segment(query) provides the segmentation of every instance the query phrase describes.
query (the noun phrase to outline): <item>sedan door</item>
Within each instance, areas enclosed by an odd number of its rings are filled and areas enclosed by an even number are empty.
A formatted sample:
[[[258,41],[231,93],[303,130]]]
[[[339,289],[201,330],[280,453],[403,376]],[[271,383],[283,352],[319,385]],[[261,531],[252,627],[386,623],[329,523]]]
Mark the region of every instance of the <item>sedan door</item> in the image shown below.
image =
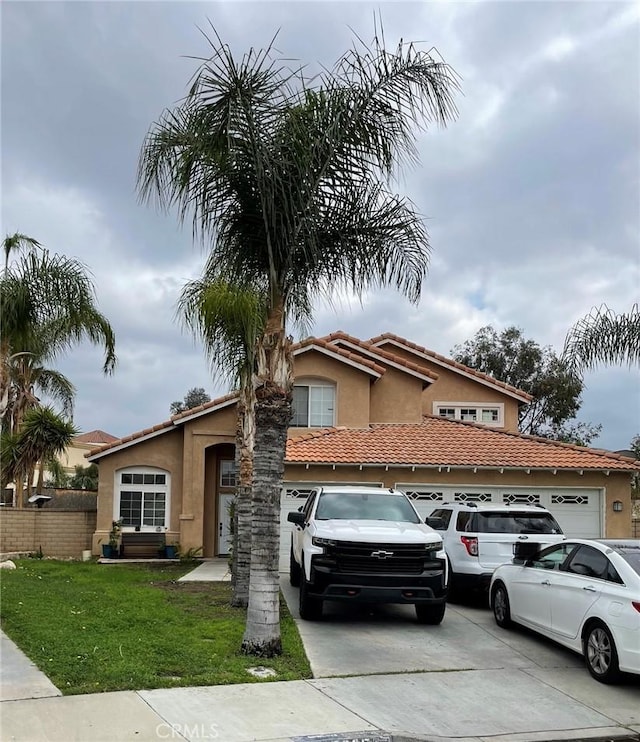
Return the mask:
[[[543,550],[533,559],[527,561],[523,567],[513,570],[508,587],[512,616],[517,621],[521,621],[531,626],[550,630],[552,623],[550,600],[551,596],[552,581],[560,574],[559,570],[569,554],[575,549],[575,545],[567,542],[562,542]]]
[[[581,545],[567,562],[564,570],[554,575],[552,590],[550,601],[552,631],[565,639],[575,639],[585,616],[591,607],[599,598],[605,583],[609,561],[604,553],[590,546]]]

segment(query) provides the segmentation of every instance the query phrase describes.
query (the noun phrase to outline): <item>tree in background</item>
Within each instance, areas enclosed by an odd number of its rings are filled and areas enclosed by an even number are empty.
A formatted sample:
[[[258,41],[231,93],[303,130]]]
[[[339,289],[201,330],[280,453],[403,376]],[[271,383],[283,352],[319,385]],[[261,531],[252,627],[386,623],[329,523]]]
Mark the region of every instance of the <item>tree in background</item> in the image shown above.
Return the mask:
[[[232,285],[218,277],[216,262],[209,259],[204,270],[204,278],[189,283],[184,287],[179,302],[179,309],[186,327],[201,339],[213,372],[230,382],[239,392],[237,411],[236,446],[236,488],[233,513],[232,579],[233,589],[232,605],[243,607],[248,606],[251,544],[251,494],[253,475],[253,454],[255,439],[255,392],[252,382],[257,339],[265,328],[267,301],[251,286]]]
[[[524,337],[521,329],[511,326],[498,333],[492,326],[486,326],[478,330],[474,338],[454,347],[451,352],[453,359],[530,394],[534,398],[530,404],[521,406],[519,410],[519,430],[524,433],[587,446],[600,433],[601,425],[577,422],[574,419],[581,405],[582,380],[559,359],[550,347],[542,347],[535,341]]]
[[[598,308],[593,308],[590,314],[580,319],[571,329],[567,335],[562,356],[567,365],[578,373],[594,369],[600,365],[640,365],[640,309],[638,304],[634,304],[630,312],[617,315],[604,304]]]
[[[92,463],[87,466],[76,465],[74,469],[74,473],[69,480],[68,488],[81,490],[98,491],[99,471],[98,466]]]
[[[216,34],[210,59],[204,60],[184,101],[151,127],[142,149],[137,178],[142,198],[157,197],[164,208],[177,206],[181,220],[191,218],[194,232],[209,244],[219,275],[231,284],[252,285],[267,297],[267,321],[256,343],[253,377],[256,427],[253,467],[250,593],[242,651],[266,657],[281,653],[278,563],[281,489],[288,427],[292,413],[293,361],[287,325],[311,318],[315,301],[343,288],[361,297],[368,287],[394,286],[413,301],[418,301],[428,265],[428,241],[424,223],[408,200],[390,192],[388,181],[406,160],[416,160],[415,129],[428,123],[444,124],[456,114],[452,96],[458,83],[449,66],[430,54],[403,42],[390,53],[377,37],[369,47],[356,46],[340,58],[334,68],[308,78],[303,69],[291,71],[284,60],[273,59],[271,47],[261,51],[251,50],[238,61]]]
[[[183,401],[175,401],[170,404],[170,414],[175,415],[181,413],[193,408],[211,401],[211,396],[202,388],[191,388],[186,394]]]

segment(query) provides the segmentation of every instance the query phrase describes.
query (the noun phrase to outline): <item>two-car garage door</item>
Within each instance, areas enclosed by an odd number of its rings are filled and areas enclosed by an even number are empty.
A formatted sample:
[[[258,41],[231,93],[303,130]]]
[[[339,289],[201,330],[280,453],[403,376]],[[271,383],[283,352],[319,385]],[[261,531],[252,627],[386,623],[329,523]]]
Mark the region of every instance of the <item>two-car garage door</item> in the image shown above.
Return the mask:
[[[397,483],[397,488],[405,491],[412,501],[421,516],[425,517],[441,502],[470,502],[518,505],[536,505],[544,507],[552,513],[567,536],[586,538],[601,538],[604,532],[602,520],[603,507],[601,490],[593,488],[548,488],[502,487],[419,485]]]
[[[477,502],[519,505],[539,505],[550,510],[568,537],[601,538],[604,534],[603,511],[603,495],[601,490],[593,488],[511,487],[507,486],[493,487],[456,485],[451,486],[397,483],[396,488],[405,491],[422,517],[429,515],[438,504],[444,502]],[[288,482],[284,485],[281,500],[281,522],[280,571],[288,570],[291,524],[287,520],[287,514],[303,505],[310,491],[322,483],[316,482]],[[330,484],[357,484],[354,482],[333,482]]]

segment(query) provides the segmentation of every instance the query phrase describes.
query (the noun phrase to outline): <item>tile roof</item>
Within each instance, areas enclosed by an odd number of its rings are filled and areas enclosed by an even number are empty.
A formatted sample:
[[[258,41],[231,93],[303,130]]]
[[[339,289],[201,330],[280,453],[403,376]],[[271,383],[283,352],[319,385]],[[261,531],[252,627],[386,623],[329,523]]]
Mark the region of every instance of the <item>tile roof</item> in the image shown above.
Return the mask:
[[[103,454],[110,450],[122,447],[145,438],[154,436],[174,428],[178,425],[184,423],[187,419],[198,416],[227,403],[236,400],[238,396],[237,392],[233,392],[172,416],[170,419],[149,428],[141,430],[119,439],[114,439],[106,445],[103,445],[90,450],[85,456],[89,458],[99,454]]]
[[[427,368],[381,348],[377,347],[370,342],[361,340],[342,331],[337,331],[320,339],[334,345],[341,342],[347,343],[360,349],[364,352],[381,358],[387,361],[405,368],[410,371],[434,381],[438,379],[438,374]]]
[[[76,436],[73,440],[81,443],[102,444],[110,443],[117,440],[116,436],[114,436],[102,430],[95,430]]]
[[[315,347],[328,352],[356,364],[363,366],[378,375],[383,375],[385,372],[385,368],[377,363],[358,354],[342,349],[322,338],[309,337],[297,343],[293,344],[291,349],[294,355],[307,348],[311,349]]]
[[[480,380],[520,398],[523,402],[528,402],[532,401],[533,397],[524,391],[496,379],[490,376],[444,356],[392,333],[384,333],[371,339],[367,342],[375,346],[382,344],[386,341],[394,342],[429,358],[434,361],[465,373],[476,377]]]
[[[450,420],[433,416],[425,416],[421,424],[376,424],[364,429],[330,428],[302,435],[287,441],[286,461],[290,463],[345,464],[375,464],[395,466],[416,466],[435,467],[439,466],[492,468],[597,470],[640,470],[640,463],[610,452],[576,446],[520,434],[492,430],[477,424]]]

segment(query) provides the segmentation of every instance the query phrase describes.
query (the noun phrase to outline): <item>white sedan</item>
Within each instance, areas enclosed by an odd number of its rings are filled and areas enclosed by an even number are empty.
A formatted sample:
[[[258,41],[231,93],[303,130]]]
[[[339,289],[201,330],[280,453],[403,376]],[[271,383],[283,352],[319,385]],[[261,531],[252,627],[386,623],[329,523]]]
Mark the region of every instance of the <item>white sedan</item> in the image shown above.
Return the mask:
[[[596,540],[570,539],[524,556],[517,554],[512,563],[502,565],[495,570],[490,585],[490,602],[497,625],[505,628],[514,623],[523,625],[583,655],[589,672],[595,679],[604,683],[616,682],[623,672],[640,674],[640,540]]]

